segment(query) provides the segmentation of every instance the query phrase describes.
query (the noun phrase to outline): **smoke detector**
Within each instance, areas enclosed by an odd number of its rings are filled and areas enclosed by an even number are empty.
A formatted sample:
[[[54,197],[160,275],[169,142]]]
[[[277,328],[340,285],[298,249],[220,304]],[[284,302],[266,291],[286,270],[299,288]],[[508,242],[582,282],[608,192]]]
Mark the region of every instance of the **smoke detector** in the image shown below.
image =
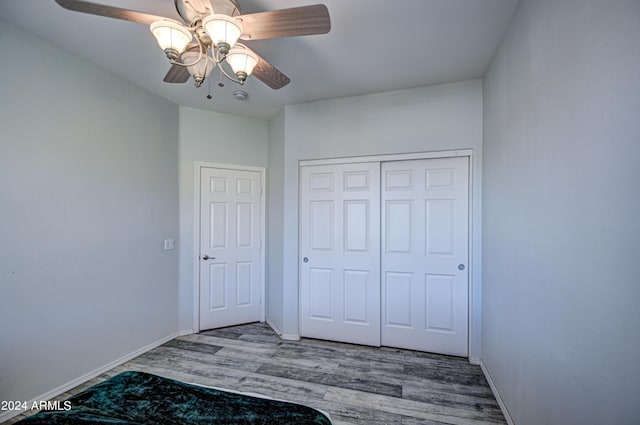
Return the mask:
[[[248,97],[248,93],[245,91],[241,90],[237,90],[233,92],[234,97],[239,100],[246,100]]]

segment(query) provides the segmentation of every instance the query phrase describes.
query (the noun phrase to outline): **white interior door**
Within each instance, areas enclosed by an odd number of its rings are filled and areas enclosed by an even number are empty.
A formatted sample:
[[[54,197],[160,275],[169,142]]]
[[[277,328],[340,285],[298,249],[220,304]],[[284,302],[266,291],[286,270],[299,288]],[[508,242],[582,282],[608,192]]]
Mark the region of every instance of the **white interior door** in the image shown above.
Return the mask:
[[[261,319],[261,237],[262,233],[261,174],[256,171],[243,171],[239,170],[202,167],[200,174],[200,271],[199,296],[200,326],[201,330],[258,321]]]
[[[468,157],[386,162],[382,164],[382,289],[382,345],[462,356],[468,356],[468,222],[469,182]]]
[[[301,167],[301,219],[300,263],[301,335],[309,337],[349,342],[376,346],[380,345],[380,218],[379,214],[380,190],[380,166],[378,162],[367,163]]]

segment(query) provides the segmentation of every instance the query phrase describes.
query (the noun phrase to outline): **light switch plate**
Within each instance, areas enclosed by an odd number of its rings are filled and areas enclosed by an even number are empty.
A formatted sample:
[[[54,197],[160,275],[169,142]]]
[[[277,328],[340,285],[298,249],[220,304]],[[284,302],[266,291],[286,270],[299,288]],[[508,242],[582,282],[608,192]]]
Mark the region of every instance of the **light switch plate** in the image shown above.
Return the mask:
[[[164,242],[164,250],[172,250],[174,247],[174,241],[171,237],[170,239],[165,239]]]

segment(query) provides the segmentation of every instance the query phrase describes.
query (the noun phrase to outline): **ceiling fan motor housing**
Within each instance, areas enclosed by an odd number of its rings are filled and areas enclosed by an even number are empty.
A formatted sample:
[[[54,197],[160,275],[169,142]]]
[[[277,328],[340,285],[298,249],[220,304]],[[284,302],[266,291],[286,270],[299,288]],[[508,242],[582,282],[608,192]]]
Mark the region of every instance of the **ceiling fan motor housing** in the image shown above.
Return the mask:
[[[199,20],[212,13],[228,15],[229,16],[237,16],[241,13],[240,8],[235,0],[174,0],[176,9],[179,14],[187,24],[194,25]]]

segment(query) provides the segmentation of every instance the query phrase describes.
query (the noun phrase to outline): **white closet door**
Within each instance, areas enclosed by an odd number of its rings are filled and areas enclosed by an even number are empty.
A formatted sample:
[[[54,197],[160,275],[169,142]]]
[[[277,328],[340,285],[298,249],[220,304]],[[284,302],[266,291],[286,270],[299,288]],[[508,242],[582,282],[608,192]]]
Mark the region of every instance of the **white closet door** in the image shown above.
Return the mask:
[[[468,199],[469,184],[468,157],[386,162],[382,164],[382,316],[382,345],[462,356],[468,356]]]
[[[365,163],[301,167],[301,238],[300,253],[301,335],[308,337],[380,346],[380,163]]]

